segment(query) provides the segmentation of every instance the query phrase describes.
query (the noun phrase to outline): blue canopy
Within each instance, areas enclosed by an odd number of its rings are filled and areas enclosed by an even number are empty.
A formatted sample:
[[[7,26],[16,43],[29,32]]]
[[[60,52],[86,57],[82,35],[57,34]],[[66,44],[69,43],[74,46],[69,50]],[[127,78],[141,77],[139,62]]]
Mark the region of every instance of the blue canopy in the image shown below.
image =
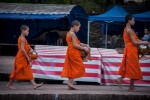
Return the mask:
[[[0,13],[0,18],[3,19],[25,19],[23,20],[30,19],[34,19],[32,20],[37,19],[49,19],[53,20],[60,19],[66,16],[66,14],[57,14],[53,15],[49,14],[24,14],[18,13],[20,14],[16,13]]]
[[[148,11],[143,13],[137,14],[132,15],[134,16],[136,21],[137,21],[150,22],[150,11]]]
[[[128,14],[122,7],[115,5],[113,8],[103,14],[93,16],[89,16],[89,21],[93,21],[106,22],[115,21],[124,22],[125,16]]]
[[[115,5],[113,8],[103,14],[99,15],[91,16],[90,15],[88,20],[90,21],[99,22],[109,23],[114,22],[124,22],[125,20],[125,16],[128,14],[122,7]],[[105,39],[106,37],[105,42],[105,48],[107,48],[107,36],[108,26],[106,23],[106,35]],[[89,30],[90,26],[90,24],[88,21],[88,40],[87,38],[89,44],[89,32],[90,28]]]
[[[7,3],[0,3],[0,27],[1,25],[0,32],[0,42],[3,43],[17,43],[17,40],[20,34],[20,26],[24,24],[29,26],[30,30],[29,31],[29,35],[27,38],[29,42],[33,40],[35,38],[39,36],[43,33],[54,30],[63,31],[68,31],[71,26],[72,21],[77,20],[81,23],[81,27],[77,35],[79,39],[82,43],[86,43],[87,41],[87,28],[88,18],[86,13],[82,6],[78,5],[64,5],[44,4],[35,4]],[[45,42],[46,44],[46,39]]]

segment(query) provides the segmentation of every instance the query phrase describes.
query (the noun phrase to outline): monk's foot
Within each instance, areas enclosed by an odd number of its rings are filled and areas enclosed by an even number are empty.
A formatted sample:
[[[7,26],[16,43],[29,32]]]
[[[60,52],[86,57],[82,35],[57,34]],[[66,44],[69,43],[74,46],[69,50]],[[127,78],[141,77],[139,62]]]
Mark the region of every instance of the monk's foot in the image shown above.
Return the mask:
[[[15,87],[11,86],[7,86],[7,88],[14,90],[17,89]]]
[[[36,89],[42,86],[44,84],[42,83],[40,84],[35,84],[37,85],[32,88]]]
[[[68,90],[75,90],[77,89],[70,87],[68,84]]]
[[[128,91],[135,92],[139,92],[141,91],[135,88],[129,88]]]
[[[118,87],[122,89],[121,83],[121,79],[120,78],[116,79],[116,80]]]
[[[141,57],[140,56],[140,60],[147,60],[148,59],[145,55]]]
[[[68,86],[68,89],[75,90],[77,90],[71,83],[67,82]]]

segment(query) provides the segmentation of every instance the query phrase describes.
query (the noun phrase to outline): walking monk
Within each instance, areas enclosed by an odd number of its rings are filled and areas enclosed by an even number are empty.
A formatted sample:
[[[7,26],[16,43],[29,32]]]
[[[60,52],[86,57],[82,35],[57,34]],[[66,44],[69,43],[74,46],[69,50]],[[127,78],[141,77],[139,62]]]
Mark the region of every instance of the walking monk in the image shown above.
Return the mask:
[[[121,85],[122,80],[124,77],[129,78],[130,78],[130,82],[129,91],[140,91],[134,87],[134,81],[137,80],[142,79],[142,73],[140,67],[139,60],[138,49],[138,45],[148,45],[148,47],[150,47],[150,43],[147,41],[142,41],[138,39],[135,33],[131,27],[135,23],[134,18],[132,15],[128,15],[125,17],[126,27],[125,26],[124,31],[123,35],[124,41],[126,44],[125,48],[124,49],[124,53],[122,62],[120,68],[118,72],[119,75],[121,75],[121,77],[117,79],[118,86],[121,88],[122,88]]]
[[[38,88],[38,87],[42,86],[43,83],[39,84],[36,84],[33,77],[31,67],[31,61],[29,57],[29,53],[33,53],[33,50],[28,43],[25,37],[26,36],[28,36],[29,32],[29,27],[25,25],[23,25],[20,27],[21,33],[21,34],[18,39],[18,52],[15,59],[13,70],[10,76],[10,79],[7,85],[7,88],[12,89],[16,89],[16,88],[12,86],[14,80],[30,80],[31,83],[34,89]]]
[[[81,50],[85,50],[88,54],[90,52],[90,48],[89,45],[81,43],[80,42],[77,37],[75,33],[78,32],[81,25],[79,21],[76,20],[72,22],[72,25],[70,30],[67,34],[66,36],[66,40],[68,45],[68,47],[65,60],[63,68],[61,75],[63,77],[67,77],[68,79],[68,83],[67,81],[68,87],[69,90],[73,90],[77,89],[73,86],[73,81],[75,78],[79,78],[85,76],[85,68],[83,64],[83,62],[81,56]]]

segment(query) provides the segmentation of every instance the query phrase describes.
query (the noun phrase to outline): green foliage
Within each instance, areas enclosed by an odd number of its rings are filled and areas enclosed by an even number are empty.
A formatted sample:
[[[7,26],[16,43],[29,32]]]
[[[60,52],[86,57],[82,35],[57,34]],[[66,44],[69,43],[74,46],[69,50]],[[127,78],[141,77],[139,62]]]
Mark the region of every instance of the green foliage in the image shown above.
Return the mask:
[[[29,0],[2,0],[2,2],[15,3],[29,3],[31,1]]]

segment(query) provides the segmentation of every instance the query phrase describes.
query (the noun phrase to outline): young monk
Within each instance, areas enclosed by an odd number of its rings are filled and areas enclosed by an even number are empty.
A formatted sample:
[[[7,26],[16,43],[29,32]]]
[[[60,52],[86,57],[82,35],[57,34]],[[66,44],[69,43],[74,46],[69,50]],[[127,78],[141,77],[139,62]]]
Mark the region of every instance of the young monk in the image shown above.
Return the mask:
[[[135,23],[134,18],[132,15],[128,15],[125,17],[126,27],[125,26],[124,31],[123,35],[124,41],[126,44],[125,48],[124,49],[124,53],[122,62],[120,68],[118,72],[119,75],[121,75],[121,77],[117,79],[118,86],[121,88],[122,88],[121,85],[122,80],[124,77],[129,78],[130,78],[130,82],[129,91],[140,91],[134,87],[134,81],[137,80],[142,79],[142,73],[140,68],[138,52],[138,45],[148,45],[150,48],[150,43],[147,41],[142,41],[138,39],[135,33],[131,27]]]
[[[81,43],[80,42],[77,37],[75,33],[77,33],[78,32],[81,25],[79,21],[76,20],[72,22],[72,25],[70,30],[67,34],[66,36],[66,40],[68,45],[68,47],[65,60],[63,68],[61,75],[61,77],[67,77],[68,79],[68,83],[67,81],[68,87],[69,90],[73,90],[77,89],[73,86],[73,81],[75,78],[79,78],[85,76],[85,68],[83,64],[83,62],[81,56],[81,50],[85,50],[88,54],[90,52],[90,48],[89,45]]]
[[[39,84],[36,84],[33,77],[31,67],[31,61],[29,57],[29,53],[33,53],[33,50],[28,43],[25,37],[26,36],[28,36],[29,32],[29,27],[25,25],[23,25],[20,27],[21,33],[21,34],[18,39],[18,52],[15,59],[13,70],[10,76],[10,79],[7,85],[7,88],[12,89],[16,89],[16,88],[12,86],[14,80],[30,80],[31,83],[34,89],[35,89],[42,86],[43,83]]]

